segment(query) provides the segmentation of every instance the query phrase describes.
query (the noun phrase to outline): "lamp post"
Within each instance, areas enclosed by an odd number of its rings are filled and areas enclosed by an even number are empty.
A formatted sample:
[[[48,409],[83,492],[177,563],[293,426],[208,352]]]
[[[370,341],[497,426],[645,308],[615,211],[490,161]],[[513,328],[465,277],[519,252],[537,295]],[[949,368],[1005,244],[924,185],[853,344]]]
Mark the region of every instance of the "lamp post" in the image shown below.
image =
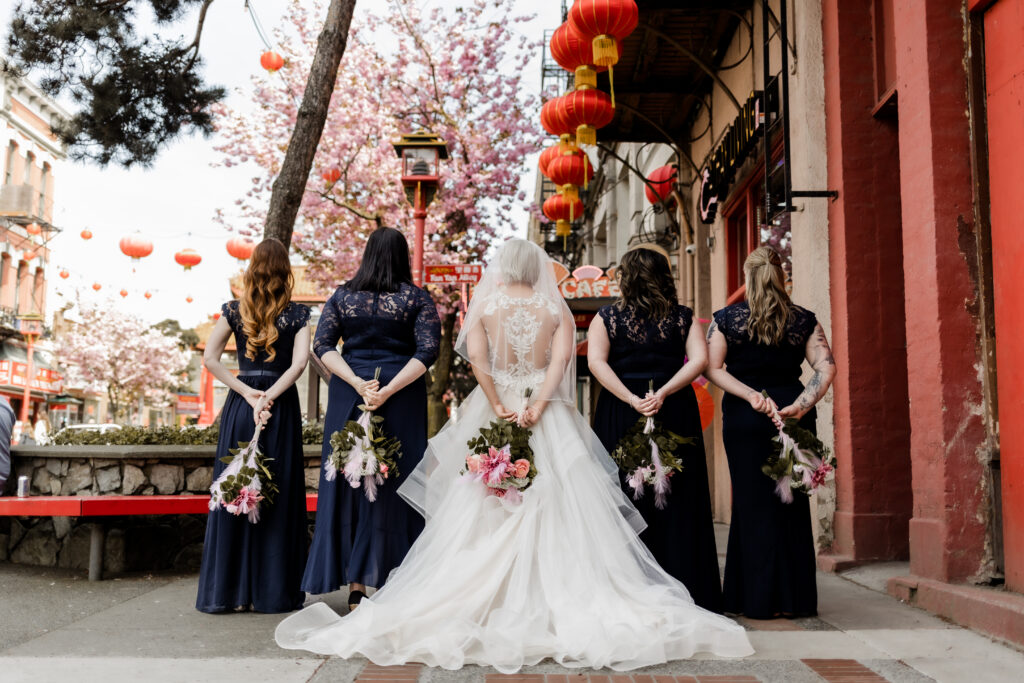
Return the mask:
[[[415,229],[414,248],[412,270],[414,282],[418,287],[423,285],[423,263],[426,209],[435,198],[439,184],[439,161],[448,158],[447,144],[436,135],[428,132],[421,132],[404,136],[392,144],[402,162],[402,174],[401,179],[407,199],[412,206]]]
[[[27,345],[27,363],[23,399],[19,418],[23,425],[28,421],[29,408],[34,367],[34,343],[36,338],[42,334],[44,317],[36,312],[17,316],[19,332],[25,337]]]

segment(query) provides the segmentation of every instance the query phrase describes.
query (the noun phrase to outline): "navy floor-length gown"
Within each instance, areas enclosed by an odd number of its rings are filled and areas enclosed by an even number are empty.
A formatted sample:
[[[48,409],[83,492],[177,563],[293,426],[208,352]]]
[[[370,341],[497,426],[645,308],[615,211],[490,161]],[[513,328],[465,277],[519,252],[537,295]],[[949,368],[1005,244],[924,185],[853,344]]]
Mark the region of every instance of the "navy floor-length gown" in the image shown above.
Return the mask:
[[[727,393],[722,402],[724,443],[732,482],[732,512],[727,551],[724,581],[724,611],[766,620],[778,616],[809,616],[817,613],[816,564],[808,496],[796,493],[792,503],[783,503],[774,492],[775,482],[760,470],[773,448],[772,439],[779,433],[768,416],[754,411],[746,400]],[[791,404],[804,391],[800,376],[807,341],[818,323],[814,314],[800,307],[793,306],[782,343],[772,346],[752,341],[748,335],[749,305],[744,301],[714,313],[715,324],[727,341],[726,369],[735,377],[755,390],[767,392],[780,408]],[[816,413],[812,409],[799,423],[806,429],[815,430]]]
[[[664,510],[655,506],[653,493],[648,486],[644,496],[634,502],[648,525],[640,537],[663,568],[686,586],[697,605],[714,612],[722,612],[722,595],[701,423],[697,401],[692,386],[687,386],[666,398],[657,418],[666,429],[695,440],[694,445],[683,445],[678,452],[684,469],[672,476],[670,493]],[[648,392],[649,381],[653,380],[655,389],[665,384],[685,363],[685,342],[693,320],[693,310],[679,304],[662,320],[650,320],[637,315],[632,308],[609,305],[598,310],[610,338],[609,365],[631,392],[642,397]],[[600,393],[595,413],[594,428],[604,446],[611,452],[628,430],[642,416],[607,390]],[[619,471],[622,489],[632,498],[633,490],[625,483],[626,473]]]
[[[378,488],[375,502],[368,501],[361,487],[353,490],[341,474],[333,481],[327,481],[321,466],[317,515],[313,540],[302,583],[304,591],[318,594],[330,592],[352,582],[380,588],[393,568],[398,566],[424,527],[424,519],[397,494],[403,475],[412,472],[423,456],[427,443],[427,411],[425,379],[421,377],[391,396],[376,413],[384,418],[383,429],[402,443],[402,454],[398,463],[399,477],[390,477]],[[397,292],[352,291],[343,286],[338,288],[324,307],[315,336],[314,352],[321,357],[342,342],[342,356],[357,376],[369,380],[380,367],[379,384],[383,387],[414,357],[428,367],[437,359],[441,327],[433,299],[422,289],[403,283]],[[361,398],[349,384],[335,375],[330,382],[325,420],[322,465],[331,453],[330,435],[361,415]]]
[[[307,531],[301,417],[298,393],[293,384],[274,401],[271,417],[260,436],[261,449],[271,460],[267,465],[279,490],[271,504],[261,503],[259,522],[251,524],[245,515],[235,516],[221,509],[209,512],[203,551],[196,608],[200,611],[214,613],[252,606],[257,612],[280,613],[300,608],[305,600],[300,584],[307,548]],[[290,303],[276,321],[279,337],[273,345],[277,357],[271,362],[262,351],[254,361],[245,356],[246,340],[236,300],[222,305],[222,313],[232,329],[238,351],[240,382],[260,390],[269,389],[291,364],[295,335],[308,324],[310,309],[303,304]],[[220,416],[220,430],[214,472],[215,479],[227,465],[220,460],[243,441],[251,441],[255,428],[252,408],[241,395],[230,391]]]

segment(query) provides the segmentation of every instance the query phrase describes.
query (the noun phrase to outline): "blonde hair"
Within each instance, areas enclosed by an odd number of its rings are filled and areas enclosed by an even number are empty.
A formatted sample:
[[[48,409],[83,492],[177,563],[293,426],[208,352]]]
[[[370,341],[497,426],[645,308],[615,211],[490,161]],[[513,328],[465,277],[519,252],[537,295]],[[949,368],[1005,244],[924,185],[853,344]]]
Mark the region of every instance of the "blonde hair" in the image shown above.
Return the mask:
[[[762,246],[751,252],[744,263],[744,268],[746,279],[746,294],[750,310],[750,316],[748,324],[748,335],[752,341],[770,345],[778,345],[784,337],[792,303],[786,289],[781,257],[772,247]]]
[[[245,357],[255,361],[261,349],[266,352],[268,362],[276,359],[276,351],[273,347],[279,335],[276,325],[277,318],[286,308],[290,300],[294,281],[287,250],[281,242],[269,237],[255,247],[248,267],[243,278],[243,292],[239,302],[239,311],[246,339]]]
[[[503,278],[508,283],[519,283],[533,285],[539,280],[541,272],[541,261],[538,257],[538,247],[525,239],[513,238],[507,241],[500,250],[500,266]]]

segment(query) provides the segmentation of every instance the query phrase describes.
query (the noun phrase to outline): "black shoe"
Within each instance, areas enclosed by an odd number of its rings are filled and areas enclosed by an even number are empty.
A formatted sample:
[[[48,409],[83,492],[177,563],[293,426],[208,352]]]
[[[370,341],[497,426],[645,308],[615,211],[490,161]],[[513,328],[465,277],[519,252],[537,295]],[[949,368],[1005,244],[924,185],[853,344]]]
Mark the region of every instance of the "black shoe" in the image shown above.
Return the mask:
[[[367,597],[363,591],[355,590],[350,591],[348,598],[348,605],[350,611],[354,610],[358,605],[361,600]]]

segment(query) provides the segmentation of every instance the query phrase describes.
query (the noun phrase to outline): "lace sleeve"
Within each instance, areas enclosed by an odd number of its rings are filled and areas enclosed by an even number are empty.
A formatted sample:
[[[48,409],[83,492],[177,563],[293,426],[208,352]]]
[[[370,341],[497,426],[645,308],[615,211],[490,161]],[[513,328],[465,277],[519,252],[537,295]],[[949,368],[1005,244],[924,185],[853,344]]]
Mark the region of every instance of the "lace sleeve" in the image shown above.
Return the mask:
[[[237,300],[233,300],[222,304],[221,311],[222,315],[226,320],[232,330],[239,329],[241,321],[239,310],[239,303]]]
[[[807,341],[813,333],[818,323],[816,316],[813,312],[798,306],[793,306],[793,320],[788,337],[788,341],[795,346],[802,347],[806,345]]]
[[[608,338],[610,339],[614,338],[616,329],[616,321],[614,305],[605,305],[598,309],[597,315],[600,316],[605,326]]]
[[[688,307],[681,305],[678,306],[679,325],[681,337],[684,344],[685,345],[693,323],[694,315],[693,310]]]
[[[731,322],[727,307],[713,313],[713,324],[721,334],[725,337],[727,344],[734,342],[734,335],[731,329]]]
[[[419,360],[428,368],[435,362],[438,356],[441,332],[439,319],[435,303],[428,293],[419,289],[417,296],[417,301],[420,307],[417,313],[414,329],[414,338],[416,346],[416,351],[413,357]]]
[[[326,353],[337,350],[337,344],[341,337],[341,319],[338,309],[338,303],[339,291],[335,293],[325,304],[315,334],[313,349],[318,358],[322,358]]]

